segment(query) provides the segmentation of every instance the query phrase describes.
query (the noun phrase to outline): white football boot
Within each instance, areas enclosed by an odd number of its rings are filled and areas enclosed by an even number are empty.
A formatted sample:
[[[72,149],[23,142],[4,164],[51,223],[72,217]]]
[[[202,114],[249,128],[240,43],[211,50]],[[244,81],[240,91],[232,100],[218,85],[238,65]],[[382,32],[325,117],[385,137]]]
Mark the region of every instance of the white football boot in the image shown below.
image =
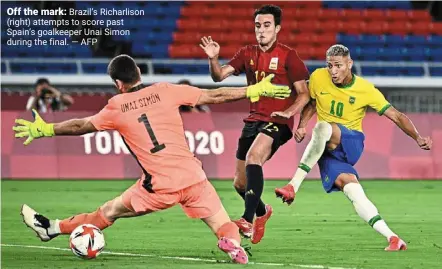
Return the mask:
[[[56,234],[49,234],[48,229],[49,227],[50,229],[50,220],[44,216],[38,213],[27,205],[23,203],[21,211],[21,215],[23,216],[23,220],[26,225],[34,231],[35,231],[37,235],[41,240],[42,241],[46,242],[51,240],[52,239],[58,235]]]

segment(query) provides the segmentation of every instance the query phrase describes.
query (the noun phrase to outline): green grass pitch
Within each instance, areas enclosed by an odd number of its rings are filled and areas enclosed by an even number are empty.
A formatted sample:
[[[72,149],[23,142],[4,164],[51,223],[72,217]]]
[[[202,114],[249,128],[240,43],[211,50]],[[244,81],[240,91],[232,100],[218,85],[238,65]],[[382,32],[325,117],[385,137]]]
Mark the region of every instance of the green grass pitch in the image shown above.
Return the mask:
[[[356,215],[351,204],[342,193],[325,194],[319,181],[306,181],[296,199],[296,203],[289,207],[274,197],[273,188],[284,185],[285,181],[266,181],[263,199],[274,206],[274,214],[268,223],[266,235],[260,244],[252,246],[250,261],[255,263],[245,267],[250,268],[365,268],[379,269],[384,268],[419,269],[442,268],[442,181],[366,181],[362,183],[368,195],[377,206],[381,214],[393,230],[399,234],[408,244],[409,250],[404,252],[386,253],[383,249],[388,243]],[[68,247],[68,236],[59,237],[48,243],[40,242],[32,231],[23,224],[19,212],[22,203],[27,203],[41,213],[51,218],[65,218],[77,213],[94,211],[99,205],[116,196],[133,183],[132,181],[2,181],[1,216],[1,268],[8,268],[159,268],[239,268],[241,265],[218,263],[213,260],[228,260],[226,255],[216,248],[216,239],[202,221],[188,219],[178,206],[168,210],[137,218],[119,220],[104,232],[109,253],[104,253],[94,260],[80,260],[69,251],[62,251]],[[232,218],[238,218],[242,212],[243,202],[233,190],[231,181],[213,181],[226,208]],[[176,257],[197,258],[185,260]],[[51,248],[34,248],[39,246]]]

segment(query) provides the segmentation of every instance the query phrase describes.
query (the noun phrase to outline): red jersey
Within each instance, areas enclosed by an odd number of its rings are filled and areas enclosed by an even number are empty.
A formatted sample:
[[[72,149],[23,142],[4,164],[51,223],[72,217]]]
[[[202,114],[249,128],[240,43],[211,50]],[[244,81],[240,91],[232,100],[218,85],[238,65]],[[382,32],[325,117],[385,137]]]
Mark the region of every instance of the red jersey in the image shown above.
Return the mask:
[[[185,137],[182,119],[179,110],[179,105],[186,105],[195,106],[203,92],[198,88],[185,85],[177,85],[166,83],[158,83],[151,86],[143,88],[133,92],[119,94],[110,99],[105,107],[97,114],[91,117],[91,121],[97,130],[117,130],[121,135],[126,145],[141,167],[144,173],[145,187],[149,190],[161,193],[168,193],[178,191],[206,179],[201,163],[190,151]]]
[[[255,84],[270,74],[275,74],[274,78],[272,79],[272,83],[286,85],[292,89],[292,95],[286,99],[276,99],[265,97],[260,97],[259,101],[250,104],[250,114],[244,121],[255,121],[259,120],[269,122],[274,122],[283,124],[287,124],[291,128],[293,128],[293,117],[288,120],[277,119],[270,117],[271,113],[277,111],[284,111],[293,104],[296,97],[296,93],[294,89],[293,83],[297,81],[306,80],[309,78],[309,72],[305,65],[299,57],[295,50],[276,41],[270,49],[264,52],[260,49],[258,45],[249,45],[241,48],[229,62],[228,65],[231,65],[235,70],[234,75],[238,75],[242,73],[246,74],[248,86]]]

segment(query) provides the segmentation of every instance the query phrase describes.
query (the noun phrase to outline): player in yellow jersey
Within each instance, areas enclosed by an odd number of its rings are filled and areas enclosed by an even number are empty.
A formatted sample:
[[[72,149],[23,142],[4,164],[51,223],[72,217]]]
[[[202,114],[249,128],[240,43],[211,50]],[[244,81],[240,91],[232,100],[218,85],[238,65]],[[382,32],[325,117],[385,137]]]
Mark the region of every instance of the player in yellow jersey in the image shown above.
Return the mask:
[[[275,189],[275,194],[289,204],[294,201],[295,195],[307,174],[317,162],[319,166],[323,186],[326,192],[343,191],[352,203],[358,215],[389,241],[389,245],[385,250],[390,251],[405,250],[407,246],[387,225],[380,216],[376,207],[367,197],[358,181],[359,176],[354,167],[363,152],[365,137],[362,128],[362,121],[366,112],[366,108],[370,107],[377,111],[379,115],[384,115],[394,122],[402,131],[414,139],[422,150],[431,150],[432,142],[431,137],[423,137],[419,134],[411,120],[405,115],[397,110],[385,99],[383,95],[373,84],[359,76],[352,74],[351,69],[353,64],[348,48],[340,44],[331,46],[327,51],[327,67],[316,69],[312,74],[309,81],[309,87],[311,102],[302,111],[299,126],[295,133],[295,140],[301,143],[306,133],[305,127],[310,118],[317,112],[318,121],[313,130],[312,137],[304,152],[297,170],[290,183],[283,187]],[[282,112],[275,112],[272,116],[287,118],[292,116],[293,111],[289,108]]]

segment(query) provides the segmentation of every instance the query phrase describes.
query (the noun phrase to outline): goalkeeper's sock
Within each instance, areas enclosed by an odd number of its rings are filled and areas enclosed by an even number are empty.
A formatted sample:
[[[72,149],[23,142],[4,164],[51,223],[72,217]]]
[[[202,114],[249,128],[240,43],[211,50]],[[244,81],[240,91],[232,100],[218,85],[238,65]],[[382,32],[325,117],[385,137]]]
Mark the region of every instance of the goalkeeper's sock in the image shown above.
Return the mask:
[[[256,216],[258,217],[262,216],[266,214],[266,210],[265,205],[261,199],[259,199],[258,205],[256,209]],[[235,187],[235,189],[240,196],[245,200],[245,191],[241,189]]]
[[[256,211],[258,205],[263,191],[264,181],[263,175],[262,166],[255,164],[250,164],[246,166],[247,186],[246,185],[245,203],[245,210],[243,216],[244,219],[250,223],[253,223],[253,221]]]
[[[60,220],[56,219],[57,220],[49,220],[50,226],[48,229],[48,234],[52,235],[56,235],[61,234],[60,227]]]
[[[103,213],[100,207],[96,212],[80,214],[60,221],[58,221],[59,230],[61,234],[69,234],[76,228],[80,225],[85,224],[91,224],[97,227],[102,230],[112,225],[114,223],[107,219],[103,214]]]
[[[305,178],[308,173],[311,169],[318,161],[322,155],[325,149],[327,141],[329,141],[331,137],[332,133],[332,126],[328,123],[323,121],[319,121],[316,125],[313,130],[312,137],[306,148],[304,152],[297,170],[295,174],[289,184],[293,185],[296,194],[302,182]]]
[[[359,183],[349,183],[344,186],[343,191],[344,193],[353,204],[354,207],[359,216],[377,231],[389,240],[391,236],[397,236],[388,226],[385,222],[380,216],[377,209],[373,203],[368,199],[362,187]]]
[[[240,246],[241,241],[241,237],[240,235],[238,226],[234,223],[230,221],[224,224],[217,230],[216,235],[218,239],[221,239],[223,237],[230,239],[238,246]]]

